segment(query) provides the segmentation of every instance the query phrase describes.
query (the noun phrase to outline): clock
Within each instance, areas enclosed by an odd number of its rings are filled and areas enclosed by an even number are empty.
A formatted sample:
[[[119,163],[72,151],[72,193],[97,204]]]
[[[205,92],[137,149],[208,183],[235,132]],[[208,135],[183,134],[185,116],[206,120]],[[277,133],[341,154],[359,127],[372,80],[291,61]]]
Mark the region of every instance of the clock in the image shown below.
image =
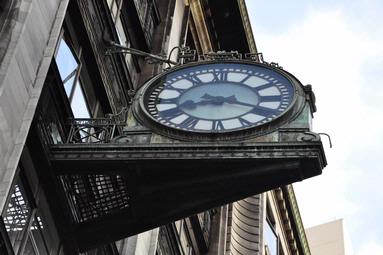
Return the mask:
[[[246,133],[260,133],[270,129],[270,123],[281,123],[281,118],[287,114],[290,116],[293,107],[296,103],[300,87],[299,82],[286,72],[263,64],[243,61],[228,61],[224,62],[207,62],[190,64],[172,69],[152,79],[143,86],[138,94],[138,106],[139,118],[162,133],[194,137],[225,136],[233,134]]]

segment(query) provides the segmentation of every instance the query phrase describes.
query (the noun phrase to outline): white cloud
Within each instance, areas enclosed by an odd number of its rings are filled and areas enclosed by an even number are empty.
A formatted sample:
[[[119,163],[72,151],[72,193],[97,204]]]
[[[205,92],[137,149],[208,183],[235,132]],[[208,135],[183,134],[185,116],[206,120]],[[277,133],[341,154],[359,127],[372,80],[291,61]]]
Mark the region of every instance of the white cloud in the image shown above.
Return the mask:
[[[264,53],[265,60],[277,62],[287,70],[295,75],[304,84],[311,83],[316,94],[318,111],[314,119],[314,131],[330,133],[334,148],[329,150],[325,136],[323,140],[329,165],[322,175],[295,185],[301,213],[307,227],[338,218],[344,218],[353,240],[358,241],[369,237],[366,235],[360,239],[355,235],[359,229],[366,233],[371,230],[366,228],[366,212],[370,213],[371,217],[376,217],[375,232],[382,234],[383,223],[374,212],[382,208],[383,194],[380,190],[380,182],[383,178],[383,169],[379,164],[383,142],[383,88],[380,77],[383,72],[383,38],[376,35],[376,27],[369,27],[370,22],[364,24],[362,20],[352,20],[341,8],[328,10],[311,10],[291,27],[276,35],[271,31],[257,33],[257,26],[253,24],[259,50]],[[368,243],[361,249],[381,249],[374,246],[375,243]],[[365,254],[383,254],[378,252]]]
[[[379,255],[383,254],[383,245],[375,241],[371,241],[367,243],[362,245],[360,249],[354,254],[357,255],[364,255],[368,254],[373,255]]]

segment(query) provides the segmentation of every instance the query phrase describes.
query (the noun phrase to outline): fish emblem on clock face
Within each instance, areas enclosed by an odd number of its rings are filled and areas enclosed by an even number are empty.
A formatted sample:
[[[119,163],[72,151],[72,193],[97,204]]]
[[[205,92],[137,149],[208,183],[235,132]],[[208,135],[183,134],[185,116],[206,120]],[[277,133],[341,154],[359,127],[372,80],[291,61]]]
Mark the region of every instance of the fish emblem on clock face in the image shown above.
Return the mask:
[[[153,82],[145,90],[142,105],[151,118],[165,126],[175,129],[201,133],[223,133],[247,129],[259,126],[272,121],[283,115],[293,103],[295,95],[295,88],[291,81],[280,72],[261,65],[234,63],[208,63],[177,69],[162,76]]]

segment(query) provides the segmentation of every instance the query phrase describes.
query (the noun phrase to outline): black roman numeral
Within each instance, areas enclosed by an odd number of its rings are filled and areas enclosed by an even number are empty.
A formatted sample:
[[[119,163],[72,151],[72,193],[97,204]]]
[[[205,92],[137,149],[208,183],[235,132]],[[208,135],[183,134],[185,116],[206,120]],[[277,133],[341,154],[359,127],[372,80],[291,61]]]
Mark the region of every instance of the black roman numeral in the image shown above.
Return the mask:
[[[260,86],[255,87],[254,90],[259,91],[265,89],[270,88],[274,86],[276,86],[272,83],[268,83]]]
[[[240,81],[239,82],[239,83],[243,83],[251,77],[251,75],[248,75],[245,77]]]
[[[166,99],[158,98],[157,103],[158,104],[177,104],[177,102],[178,98]]]
[[[198,123],[199,119],[194,118],[190,116],[182,122],[180,124],[181,127],[186,128],[194,128],[197,123]]]
[[[263,102],[278,102],[282,101],[282,96],[280,95],[276,95],[272,96],[260,96],[260,101]]]
[[[253,124],[254,123],[252,123],[247,120],[240,117],[240,118],[237,119],[240,121],[240,122],[242,126],[249,126]]]
[[[227,72],[220,72],[218,73],[214,72],[212,73],[214,77],[212,81],[214,82],[218,82],[227,81]]]
[[[251,111],[252,113],[266,117],[268,117],[273,115],[277,115],[278,113],[279,112],[275,109],[272,109],[260,106],[255,106]]]
[[[221,120],[214,120],[212,126],[213,131],[225,130],[223,129],[225,129]]]
[[[198,85],[202,83],[204,83],[196,76],[189,76],[185,78],[187,80],[193,83],[193,85]]]
[[[159,111],[160,116],[162,116],[164,118],[168,119],[173,118],[183,113],[183,112],[180,108],[176,107],[162,111]]]

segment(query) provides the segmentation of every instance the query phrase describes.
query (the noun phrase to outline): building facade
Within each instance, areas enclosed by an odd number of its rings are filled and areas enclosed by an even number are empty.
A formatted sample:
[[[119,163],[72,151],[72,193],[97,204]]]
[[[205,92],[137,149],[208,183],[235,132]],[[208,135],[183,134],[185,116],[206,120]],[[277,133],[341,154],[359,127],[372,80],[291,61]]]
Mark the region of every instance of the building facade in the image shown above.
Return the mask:
[[[311,132],[311,116],[315,109],[315,100],[310,86],[303,87],[305,102],[299,117],[286,124],[283,132],[270,134],[250,142],[257,144],[277,140],[286,143],[281,160],[272,155],[274,169],[291,169],[279,179],[272,176],[254,183],[246,175],[234,177],[241,181],[227,194],[221,194],[233,176],[228,174],[218,186],[215,173],[204,178],[188,190],[183,190],[185,177],[177,175],[177,167],[171,157],[175,147],[182,149],[184,154],[191,143],[178,147],[180,142],[154,133],[138,123],[132,111],[136,93],[147,80],[176,64],[201,59],[237,58],[250,52],[249,59],[257,63],[263,62],[257,51],[244,1],[192,0],[59,0],[45,1],[5,0],[0,5],[0,150],[1,254],[230,254],[310,254],[292,187],[289,183],[319,174],[326,163],[319,136]],[[163,153],[165,147],[168,158],[160,165],[148,160],[154,153]],[[282,161],[286,155],[301,157],[298,162]],[[153,173],[151,169],[170,170],[164,175]],[[163,181],[163,186],[150,182],[154,177]],[[281,188],[257,195],[249,196],[283,185]],[[190,162],[194,168],[201,168],[193,158]],[[128,155],[129,160],[119,161],[120,156]],[[167,183],[174,174],[176,181]],[[148,156],[147,161],[134,160]],[[122,174],[128,168],[135,172]],[[216,165],[220,157],[211,161]],[[224,166],[217,165],[217,173]],[[263,63],[275,68],[276,64]],[[267,144],[258,150],[268,149]],[[263,160],[259,167],[265,167]],[[186,176],[187,181],[194,176]],[[273,146],[272,153],[278,150]],[[241,198],[246,199],[232,203]]]
[[[341,254],[339,255],[353,254],[352,249],[351,243],[347,237],[347,231],[346,233],[343,219],[340,219],[314,226],[306,229],[306,233],[310,248],[313,255],[332,254]]]

